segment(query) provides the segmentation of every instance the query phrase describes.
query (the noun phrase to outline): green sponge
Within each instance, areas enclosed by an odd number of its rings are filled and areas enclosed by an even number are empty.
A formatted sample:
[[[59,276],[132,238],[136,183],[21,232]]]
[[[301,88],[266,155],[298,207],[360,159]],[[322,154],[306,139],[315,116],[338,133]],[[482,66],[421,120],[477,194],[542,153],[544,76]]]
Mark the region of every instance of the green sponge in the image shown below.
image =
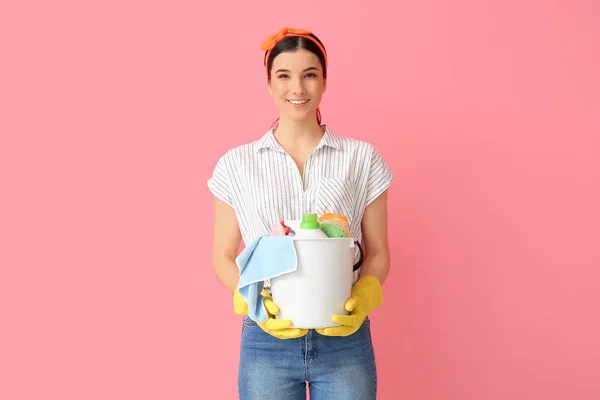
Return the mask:
[[[346,232],[339,224],[334,221],[324,221],[320,223],[321,230],[325,233],[328,238],[347,238],[348,236]]]

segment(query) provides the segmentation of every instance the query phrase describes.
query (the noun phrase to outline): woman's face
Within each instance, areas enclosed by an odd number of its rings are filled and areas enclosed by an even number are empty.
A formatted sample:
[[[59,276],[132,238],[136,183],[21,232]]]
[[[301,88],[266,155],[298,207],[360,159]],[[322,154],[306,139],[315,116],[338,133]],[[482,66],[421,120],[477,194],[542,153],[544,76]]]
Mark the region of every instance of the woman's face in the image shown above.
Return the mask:
[[[323,71],[318,57],[313,53],[303,49],[292,52],[285,52],[276,56],[272,63],[271,78],[268,84],[269,92],[280,111],[280,115],[295,121],[299,121],[307,119],[314,119],[323,94],[326,88],[326,83],[323,77]]]

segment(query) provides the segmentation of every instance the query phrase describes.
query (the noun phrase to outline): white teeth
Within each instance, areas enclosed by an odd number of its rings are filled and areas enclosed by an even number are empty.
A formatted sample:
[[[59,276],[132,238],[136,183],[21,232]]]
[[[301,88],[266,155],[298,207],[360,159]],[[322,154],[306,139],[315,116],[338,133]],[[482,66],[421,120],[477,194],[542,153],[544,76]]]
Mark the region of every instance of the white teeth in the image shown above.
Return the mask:
[[[308,100],[297,101],[291,100],[287,100],[291,103],[295,105],[301,105],[307,102]]]

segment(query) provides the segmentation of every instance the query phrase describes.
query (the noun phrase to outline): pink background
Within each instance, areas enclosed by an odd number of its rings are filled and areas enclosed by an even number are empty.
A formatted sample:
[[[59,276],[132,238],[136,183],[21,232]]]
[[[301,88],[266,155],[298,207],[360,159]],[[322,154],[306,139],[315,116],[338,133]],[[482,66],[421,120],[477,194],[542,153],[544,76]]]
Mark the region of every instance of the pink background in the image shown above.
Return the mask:
[[[338,133],[373,142],[387,159],[397,178],[390,192],[392,272],[385,286],[384,306],[373,314],[381,399],[441,400],[560,399],[600,399],[600,44],[600,3],[594,0],[505,1],[341,1],[264,2],[134,1],[6,1],[0,7],[0,133],[1,214],[0,223],[0,399],[235,399],[240,321],[232,312],[230,296],[219,286],[211,270],[212,197],[205,184],[218,157],[230,147],[259,138],[278,115],[265,88],[260,41],[284,25],[315,30],[329,48],[330,76],[322,109],[324,120]]]

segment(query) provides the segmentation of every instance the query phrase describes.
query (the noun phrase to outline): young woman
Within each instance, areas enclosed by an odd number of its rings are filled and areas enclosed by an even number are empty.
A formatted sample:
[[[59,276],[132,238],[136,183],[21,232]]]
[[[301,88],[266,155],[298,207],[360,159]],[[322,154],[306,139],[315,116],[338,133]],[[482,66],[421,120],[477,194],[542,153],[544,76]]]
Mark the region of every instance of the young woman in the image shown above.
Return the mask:
[[[223,286],[233,294],[235,312],[244,315],[238,383],[240,399],[305,399],[307,382],[312,400],[357,399],[376,399],[376,368],[368,315],[382,303],[381,287],[388,273],[390,263],[387,234],[387,190],[393,179],[392,173],[376,149],[369,143],[336,135],[327,125],[322,125],[319,104],[327,86],[327,53],[321,41],[311,32],[300,29],[283,28],[263,41],[268,91],[279,110],[279,122],[258,140],[229,150],[218,161],[208,185],[215,197],[215,213],[213,263],[214,272]],[[241,239],[246,244],[267,233],[281,220],[299,220],[303,213],[336,213],[348,217],[350,233],[363,244],[365,258],[346,307],[350,315],[332,315],[332,320],[342,326],[315,330],[293,329],[290,321],[273,318],[280,311],[269,296],[265,297],[264,304],[269,313],[269,320],[257,324],[247,316],[247,305],[237,291],[239,272],[235,262]]]

